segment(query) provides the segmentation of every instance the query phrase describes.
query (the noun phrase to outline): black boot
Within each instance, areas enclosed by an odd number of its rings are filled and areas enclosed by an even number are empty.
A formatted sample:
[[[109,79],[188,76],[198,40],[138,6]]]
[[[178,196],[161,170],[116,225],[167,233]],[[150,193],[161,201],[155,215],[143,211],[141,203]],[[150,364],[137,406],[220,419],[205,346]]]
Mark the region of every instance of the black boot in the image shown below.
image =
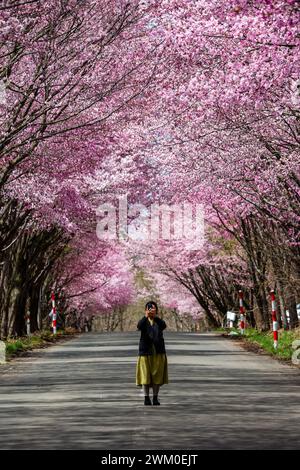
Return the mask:
[[[144,399],[144,405],[152,405],[152,404],[151,400],[149,396],[145,396]]]
[[[159,396],[155,395],[153,397],[153,405],[155,406],[160,405],[160,402],[158,401],[158,397]]]

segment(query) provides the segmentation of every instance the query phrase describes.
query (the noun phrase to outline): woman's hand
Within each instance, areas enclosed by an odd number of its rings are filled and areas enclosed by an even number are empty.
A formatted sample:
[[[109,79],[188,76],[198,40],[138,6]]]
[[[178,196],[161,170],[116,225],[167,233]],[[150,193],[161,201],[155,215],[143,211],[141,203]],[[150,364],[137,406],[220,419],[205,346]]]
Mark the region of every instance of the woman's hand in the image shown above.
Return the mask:
[[[155,317],[156,313],[156,307],[153,305],[150,309],[146,309],[145,312],[145,316],[148,318],[153,319]]]

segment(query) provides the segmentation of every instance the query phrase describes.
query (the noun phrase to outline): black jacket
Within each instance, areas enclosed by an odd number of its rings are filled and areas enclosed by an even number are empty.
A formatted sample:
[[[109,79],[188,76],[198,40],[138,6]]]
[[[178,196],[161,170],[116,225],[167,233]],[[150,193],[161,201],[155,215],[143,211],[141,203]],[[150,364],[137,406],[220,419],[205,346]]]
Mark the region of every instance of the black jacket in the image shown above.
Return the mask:
[[[153,327],[145,315],[138,323],[137,328],[141,331],[141,335],[139,345],[139,356],[148,355],[152,355],[152,344],[154,344],[157,354],[166,353],[163,335],[163,331],[166,327],[166,323],[161,319],[157,317],[154,317]]]

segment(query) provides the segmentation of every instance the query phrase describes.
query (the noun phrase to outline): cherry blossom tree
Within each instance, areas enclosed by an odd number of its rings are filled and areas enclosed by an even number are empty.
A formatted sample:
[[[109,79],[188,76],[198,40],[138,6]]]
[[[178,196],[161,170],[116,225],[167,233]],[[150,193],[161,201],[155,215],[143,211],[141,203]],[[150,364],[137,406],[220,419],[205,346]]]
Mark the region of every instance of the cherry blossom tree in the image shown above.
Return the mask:
[[[250,323],[264,330],[270,327],[269,289],[275,288],[280,298],[280,313],[283,319],[286,308],[291,312],[292,326],[297,326],[296,304],[300,297],[299,193],[299,125],[300,105],[299,82],[299,2],[295,0],[231,0],[164,0],[160,1],[80,0],[18,2],[6,0],[0,8],[0,82],[4,87],[0,104],[0,169],[1,297],[0,320],[2,337],[23,331],[25,307],[30,304],[36,327],[40,327],[41,297],[48,297],[53,285],[59,290],[64,311],[91,312],[109,312],[132,301],[135,294],[130,261],[137,258],[141,269],[148,270],[164,303],[182,312],[199,313],[213,326],[220,326],[227,309],[236,309],[239,289],[244,288]],[[185,240],[136,242],[125,245],[96,239],[96,208],[103,203],[115,204],[118,196],[126,194],[130,205],[143,203],[147,210],[154,204],[202,204],[205,209],[205,242],[201,249],[191,250]],[[168,298],[168,293],[176,292],[178,288],[178,297]]]

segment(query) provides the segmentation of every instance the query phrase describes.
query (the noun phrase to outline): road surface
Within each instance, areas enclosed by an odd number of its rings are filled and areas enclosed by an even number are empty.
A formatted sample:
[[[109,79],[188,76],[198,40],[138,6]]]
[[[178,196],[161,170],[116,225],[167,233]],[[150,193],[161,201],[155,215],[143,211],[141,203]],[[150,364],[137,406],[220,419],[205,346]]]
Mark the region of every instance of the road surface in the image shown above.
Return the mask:
[[[268,357],[254,354],[243,350],[237,343],[213,334],[175,333],[165,331],[165,337],[169,367],[169,384],[162,387],[160,395],[161,407],[144,407],[141,389],[135,385],[135,369],[139,333],[88,333],[45,350],[34,351],[29,357],[21,358],[0,367],[0,449],[7,449],[237,449],[300,449],[300,369],[283,365]]]

